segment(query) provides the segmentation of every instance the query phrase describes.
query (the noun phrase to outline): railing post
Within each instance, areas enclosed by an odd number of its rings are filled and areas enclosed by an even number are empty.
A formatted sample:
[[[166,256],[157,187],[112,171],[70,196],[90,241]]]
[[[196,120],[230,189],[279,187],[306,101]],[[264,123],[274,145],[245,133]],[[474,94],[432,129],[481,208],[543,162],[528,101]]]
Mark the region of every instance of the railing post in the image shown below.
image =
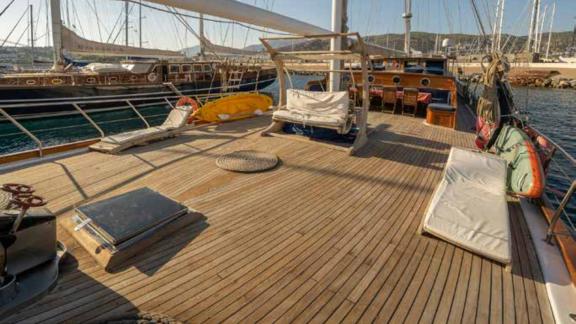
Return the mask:
[[[150,128],[150,126],[146,119],[143,116],[129,100],[126,100],[126,102],[132,109],[140,118],[145,124],[148,127],[146,128]]]
[[[171,106],[171,109],[175,109],[175,106],[173,105],[172,104],[165,96],[164,98],[165,102],[169,105],[170,108]]]
[[[87,113],[85,113],[77,103],[73,103],[74,108],[78,110],[92,125],[92,126],[98,130],[102,138],[106,136],[105,135],[102,129],[91,119]]]
[[[560,204],[556,210],[554,215],[550,222],[547,232],[546,238],[546,242],[550,244],[553,236],[555,235],[554,230],[555,226],[560,218],[561,215],[570,200],[576,189],[576,180],[572,182],[572,183],[569,189],[563,198]]]
[[[28,136],[36,143],[38,147],[39,155],[41,158],[43,155],[43,145],[41,141],[34,135],[23,126],[15,119],[5,112],[4,109],[0,108],[0,114],[4,116],[5,118],[11,122],[18,128]]]

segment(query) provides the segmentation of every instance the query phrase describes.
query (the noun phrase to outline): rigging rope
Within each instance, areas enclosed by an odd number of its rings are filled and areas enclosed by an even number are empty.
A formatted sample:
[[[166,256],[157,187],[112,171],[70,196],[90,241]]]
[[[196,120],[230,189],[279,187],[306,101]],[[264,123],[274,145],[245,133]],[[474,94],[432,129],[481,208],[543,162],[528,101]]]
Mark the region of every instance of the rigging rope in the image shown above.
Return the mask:
[[[28,8],[27,6],[24,12],[17,22],[15,26],[11,29],[8,35],[4,40],[0,46],[0,48],[2,48],[20,23],[24,17],[25,17],[29,10],[29,6]],[[17,41],[18,44],[21,41]]]
[[[15,1],[16,0],[11,0],[11,2],[7,4],[4,8],[0,13],[0,16],[2,16],[7,10]]]

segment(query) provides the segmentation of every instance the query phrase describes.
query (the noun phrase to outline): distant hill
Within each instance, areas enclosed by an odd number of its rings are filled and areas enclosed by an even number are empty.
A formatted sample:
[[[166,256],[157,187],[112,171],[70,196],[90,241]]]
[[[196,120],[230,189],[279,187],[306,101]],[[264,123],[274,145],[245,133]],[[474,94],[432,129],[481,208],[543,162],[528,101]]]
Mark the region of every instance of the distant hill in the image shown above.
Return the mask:
[[[440,43],[446,38],[451,39],[455,47],[459,48],[463,52],[472,49],[476,49],[481,40],[479,35],[465,34],[438,34],[438,38]],[[371,43],[390,48],[399,50],[403,50],[404,34],[384,34],[380,35],[365,36],[364,39]],[[426,53],[434,51],[437,34],[424,32],[413,32],[411,36],[413,49]],[[286,43],[277,43],[275,47],[286,50],[290,49],[302,51],[305,50],[317,50],[330,48],[328,40],[311,40],[294,44]],[[551,52],[562,52],[571,45],[572,39],[572,30],[565,32],[558,32],[552,33],[551,48]],[[506,49],[507,53],[511,48],[513,53],[523,52],[527,41],[527,36],[511,36],[507,34],[502,34],[503,42],[506,43]],[[543,51],[547,43],[548,37],[548,33],[544,33],[542,37],[542,43]],[[262,49],[262,44],[248,46],[251,49]]]
[[[424,52],[424,53],[433,51],[435,44],[437,34],[424,32],[413,32],[411,35],[412,47],[417,50]],[[440,43],[445,38],[451,39],[454,45],[464,50],[468,48],[475,48],[481,40],[479,35],[463,34],[439,34]],[[365,37],[367,41],[383,46],[387,46],[399,50],[403,48],[404,34],[384,34]],[[572,39],[572,30],[565,32],[556,32],[552,33],[551,46],[551,52],[562,52],[571,45]],[[508,40],[506,47],[506,52],[510,51],[514,53],[522,52],[525,48],[527,40],[527,36],[518,36],[503,34],[502,37],[503,43]],[[548,33],[544,33],[542,37],[542,47],[545,48],[548,40]]]

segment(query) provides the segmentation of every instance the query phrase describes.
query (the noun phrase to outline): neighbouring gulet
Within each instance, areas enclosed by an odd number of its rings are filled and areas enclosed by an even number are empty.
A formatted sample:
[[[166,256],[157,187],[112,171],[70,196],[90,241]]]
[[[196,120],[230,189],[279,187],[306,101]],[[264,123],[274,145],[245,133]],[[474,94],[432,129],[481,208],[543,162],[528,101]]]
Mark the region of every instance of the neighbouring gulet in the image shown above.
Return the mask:
[[[52,34],[54,42],[54,64],[51,71],[14,73],[0,75],[0,104],[6,105],[48,102],[58,102],[98,97],[104,99],[132,96],[142,97],[173,93],[174,87],[180,92],[187,95],[198,95],[223,92],[254,91],[267,87],[276,80],[276,69],[263,67],[248,60],[225,60],[217,56],[216,52],[239,55],[253,55],[257,52],[245,51],[212,44],[202,33],[198,34],[182,19],[182,23],[199,38],[202,48],[215,55],[188,59],[180,52],[145,48],[103,43],[84,39],[62,24],[60,0],[50,0],[52,27]],[[120,64],[109,64],[93,63],[79,69],[68,63],[68,54],[98,55],[104,56],[131,57],[138,59],[124,61]],[[67,108],[57,105],[50,106],[16,107],[10,109],[10,113],[14,116],[61,113]],[[176,11],[171,12],[180,19]]]

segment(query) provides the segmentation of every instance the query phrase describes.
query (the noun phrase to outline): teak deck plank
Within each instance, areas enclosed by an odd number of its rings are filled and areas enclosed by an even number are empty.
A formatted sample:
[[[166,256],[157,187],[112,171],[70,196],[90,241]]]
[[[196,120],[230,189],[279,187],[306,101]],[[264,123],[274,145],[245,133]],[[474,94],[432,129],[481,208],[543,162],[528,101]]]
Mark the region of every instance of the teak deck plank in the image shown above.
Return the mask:
[[[50,201],[49,207],[61,217],[70,215],[75,205],[102,199],[145,186],[163,193],[203,213],[207,222],[185,227],[129,261],[115,273],[106,273],[63,229],[58,231],[59,238],[68,245],[70,253],[61,268],[62,274],[57,287],[33,305],[7,318],[1,322],[85,322],[121,312],[160,312],[188,322],[382,322],[431,323],[512,322],[549,323],[553,320],[536,255],[528,247],[532,243],[519,208],[512,201],[510,211],[514,242],[512,270],[433,237],[419,234],[417,230],[433,191],[439,180],[451,146],[472,147],[474,135],[468,132],[472,119],[462,107],[458,114],[457,130],[425,126],[420,119],[389,114],[370,113],[370,122],[374,128],[369,145],[353,157],[317,144],[274,137],[261,138],[258,132],[270,122],[268,116],[227,124],[205,126],[187,132],[176,138],[133,149],[116,156],[92,152],[27,167],[0,175],[0,182],[21,182],[33,185]],[[283,162],[273,171],[255,174],[237,174],[218,169],[213,162],[218,155],[241,149],[255,149],[277,153]]]

